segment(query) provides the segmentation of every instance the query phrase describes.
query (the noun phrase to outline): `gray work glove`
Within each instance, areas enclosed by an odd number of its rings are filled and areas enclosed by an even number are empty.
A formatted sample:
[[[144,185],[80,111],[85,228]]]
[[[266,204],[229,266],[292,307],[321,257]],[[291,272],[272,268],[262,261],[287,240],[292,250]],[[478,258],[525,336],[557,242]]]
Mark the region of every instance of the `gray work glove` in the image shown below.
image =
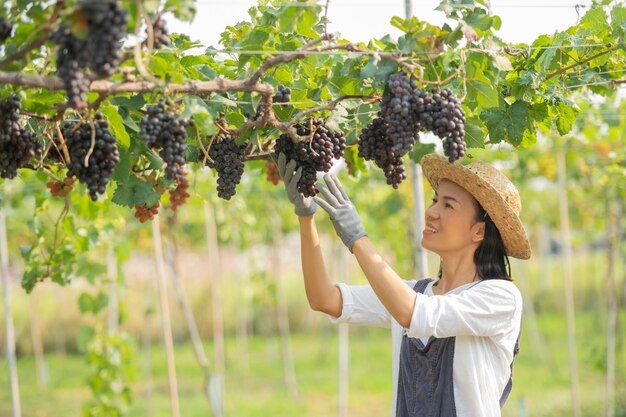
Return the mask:
[[[286,155],[280,152],[278,159],[277,165],[279,173],[283,180],[288,197],[290,201],[295,207],[295,213],[299,216],[310,216],[314,214],[316,210],[316,204],[312,197],[304,197],[302,193],[299,192],[297,186],[302,174],[302,169],[301,167],[296,170],[296,160],[291,160],[286,164]]]
[[[315,197],[314,199],[320,207],[328,213],[337,234],[352,253],[354,244],[358,238],[368,235],[363,228],[361,221],[354,205],[349,199],[337,177],[333,175],[326,174],[323,178],[328,187],[319,186],[319,189],[324,198]]]

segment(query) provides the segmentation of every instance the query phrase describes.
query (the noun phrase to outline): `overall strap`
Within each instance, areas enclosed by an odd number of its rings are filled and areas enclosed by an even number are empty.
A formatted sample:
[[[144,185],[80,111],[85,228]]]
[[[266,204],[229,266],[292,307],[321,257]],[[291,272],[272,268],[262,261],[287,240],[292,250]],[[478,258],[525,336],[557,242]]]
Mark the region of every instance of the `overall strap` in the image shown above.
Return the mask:
[[[433,281],[433,279],[423,279],[417,281],[413,288],[416,292],[420,293],[424,293],[424,292],[427,287],[429,283]]]

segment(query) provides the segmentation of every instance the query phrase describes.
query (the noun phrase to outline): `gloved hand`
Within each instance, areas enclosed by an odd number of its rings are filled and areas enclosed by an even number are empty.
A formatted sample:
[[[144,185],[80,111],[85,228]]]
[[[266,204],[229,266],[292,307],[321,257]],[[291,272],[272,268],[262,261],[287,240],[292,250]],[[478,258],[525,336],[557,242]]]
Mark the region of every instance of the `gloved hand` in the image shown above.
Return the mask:
[[[326,211],[329,215],[337,234],[352,253],[354,244],[358,238],[368,235],[363,228],[361,221],[354,205],[349,199],[337,177],[333,175],[326,174],[323,178],[328,187],[319,186],[319,188],[324,198],[316,197],[314,199],[320,207]]]
[[[302,167],[295,170],[296,166],[296,160],[291,160],[286,164],[286,155],[280,152],[278,159],[277,165],[279,173],[283,180],[288,197],[290,201],[295,207],[295,213],[299,216],[310,216],[314,214],[317,206],[312,197],[305,197],[298,191],[297,186],[299,180],[302,174]]]

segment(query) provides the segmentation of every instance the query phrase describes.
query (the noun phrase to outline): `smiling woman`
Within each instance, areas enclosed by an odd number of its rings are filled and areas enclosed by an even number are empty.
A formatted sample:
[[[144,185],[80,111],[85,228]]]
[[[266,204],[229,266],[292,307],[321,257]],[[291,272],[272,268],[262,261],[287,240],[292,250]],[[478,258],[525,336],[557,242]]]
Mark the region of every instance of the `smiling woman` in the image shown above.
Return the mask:
[[[441,268],[438,279],[404,280],[390,267],[370,242],[355,208],[335,176],[324,176],[327,187],[320,187],[323,198],[304,197],[296,188],[301,172],[281,154],[279,158],[279,170],[300,223],[302,266],[306,293],[311,308],[328,314],[334,322],[374,325],[391,329],[392,342],[393,396],[392,416],[405,417],[499,416],[512,388],[512,365],[519,348],[522,312],[521,294],[511,280],[508,264],[508,255],[527,260],[530,256],[530,246],[518,216],[521,209],[520,197],[514,185],[501,173],[489,164],[477,162],[465,166],[438,155],[426,155],[421,162],[426,177],[436,192],[433,202],[427,210],[422,245],[441,257]],[[338,235],[356,258],[370,285],[352,286],[334,283],[327,275],[313,216],[318,205],[328,213]]]

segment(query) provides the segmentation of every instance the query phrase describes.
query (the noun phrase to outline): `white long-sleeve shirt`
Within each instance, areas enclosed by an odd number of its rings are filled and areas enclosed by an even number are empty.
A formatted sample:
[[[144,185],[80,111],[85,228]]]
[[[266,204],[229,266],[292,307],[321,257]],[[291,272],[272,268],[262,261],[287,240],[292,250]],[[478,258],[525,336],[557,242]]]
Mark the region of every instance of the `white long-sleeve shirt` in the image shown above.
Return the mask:
[[[341,291],[343,302],[342,314],[339,318],[330,317],[333,322],[342,323],[364,324],[392,328],[392,371],[393,391],[392,416],[395,415],[396,408],[400,350],[403,335],[420,338],[425,342],[432,336],[439,338],[456,336],[453,369],[454,397],[458,417],[501,417],[499,400],[510,377],[515,345],[520,332],[522,312],[522,297],[516,286],[511,281],[493,279],[463,285],[443,295],[434,295],[431,281],[423,294],[418,293],[413,311],[410,327],[405,330],[388,312],[369,285],[347,285],[343,283],[336,284]],[[412,288],[417,281],[404,281]]]

